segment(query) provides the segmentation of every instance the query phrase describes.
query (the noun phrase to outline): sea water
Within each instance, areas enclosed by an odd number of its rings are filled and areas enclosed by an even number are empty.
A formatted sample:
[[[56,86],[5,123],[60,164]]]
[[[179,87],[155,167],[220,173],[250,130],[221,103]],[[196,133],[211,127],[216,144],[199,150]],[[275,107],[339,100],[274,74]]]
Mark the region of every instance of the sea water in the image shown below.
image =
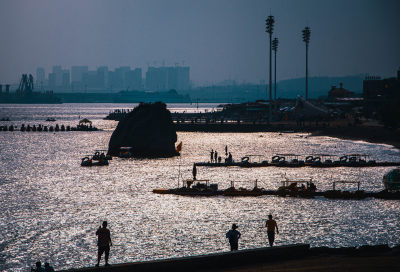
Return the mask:
[[[235,222],[242,235],[239,244],[240,249],[256,248],[268,245],[264,219],[271,213],[277,221],[280,231],[276,238],[276,245],[308,243],[312,246],[342,247],[369,244],[400,244],[400,202],[396,200],[381,200],[370,198],[363,200],[330,200],[320,197],[309,199],[270,196],[250,197],[194,197],[152,194],[153,188],[172,188],[178,186],[179,173],[185,178],[191,178],[193,162],[209,161],[211,148],[224,157],[226,145],[236,161],[246,155],[260,155],[269,160],[276,153],[314,154],[321,153],[337,155],[356,153],[370,154],[376,161],[400,161],[400,152],[392,146],[324,137],[312,137],[306,134],[292,133],[198,133],[178,132],[178,142],[183,141],[182,156],[168,159],[113,159],[108,167],[80,167],[81,158],[97,149],[106,149],[113,130],[118,123],[114,121],[102,120],[111,109],[132,108],[133,104],[64,104],[60,105],[0,105],[0,117],[9,117],[12,121],[0,122],[0,126],[13,124],[76,125],[81,118],[89,118],[102,132],[0,132],[0,271],[25,271],[38,260],[50,262],[56,269],[62,269],[92,266],[96,263],[97,251],[95,231],[104,219],[108,221],[113,243],[110,256],[110,264],[221,252],[230,250],[225,234]],[[253,168],[218,168],[198,167],[197,177],[218,184],[219,188],[228,188],[233,180],[236,187],[251,188],[257,178],[259,187],[274,189],[280,186],[284,176],[291,178],[312,178],[319,190],[331,189],[333,180],[361,180],[361,189],[368,191],[382,191],[382,176],[392,167],[352,168],[277,168],[273,167]],[[218,105],[184,105],[169,105],[171,111],[211,110]],[[343,189],[355,190],[355,185],[336,185]],[[56,118],[56,122],[45,122],[48,117]]]

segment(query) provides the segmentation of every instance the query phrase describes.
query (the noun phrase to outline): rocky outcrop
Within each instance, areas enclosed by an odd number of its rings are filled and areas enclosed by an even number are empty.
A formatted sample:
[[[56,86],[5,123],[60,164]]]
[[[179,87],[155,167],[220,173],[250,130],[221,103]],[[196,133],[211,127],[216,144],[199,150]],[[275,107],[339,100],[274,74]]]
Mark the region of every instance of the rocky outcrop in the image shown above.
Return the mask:
[[[142,103],[127,114],[125,118],[119,122],[110,139],[108,151],[109,154],[115,156],[119,154],[121,147],[131,147],[130,151],[134,157],[172,157],[180,154],[175,149],[175,143],[177,140],[176,130],[172,121],[171,114],[164,103],[157,102],[155,103]]]

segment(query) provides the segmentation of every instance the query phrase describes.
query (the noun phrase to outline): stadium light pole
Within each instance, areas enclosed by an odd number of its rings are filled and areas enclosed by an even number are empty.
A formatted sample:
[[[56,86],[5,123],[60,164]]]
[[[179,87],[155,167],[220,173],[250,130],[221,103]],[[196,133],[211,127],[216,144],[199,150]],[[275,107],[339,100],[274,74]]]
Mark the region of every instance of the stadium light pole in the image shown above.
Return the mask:
[[[277,62],[277,53],[278,45],[279,43],[278,38],[274,38],[274,40],[272,42],[272,49],[274,52],[274,63],[275,61],[274,67],[274,96],[275,106],[276,104],[276,99],[277,99],[276,95],[276,91],[277,87],[276,80]]]
[[[272,101],[272,37],[275,20],[274,21],[274,16],[271,15],[267,17],[266,24],[266,31],[269,35],[269,101],[270,99],[269,108],[269,121],[271,121],[272,113],[271,105]]]
[[[310,34],[311,32],[309,27],[305,27],[302,31],[303,41],[305,42],[306,46],[306,90],[305,99],[308,100],[308,50],[310,38]]]

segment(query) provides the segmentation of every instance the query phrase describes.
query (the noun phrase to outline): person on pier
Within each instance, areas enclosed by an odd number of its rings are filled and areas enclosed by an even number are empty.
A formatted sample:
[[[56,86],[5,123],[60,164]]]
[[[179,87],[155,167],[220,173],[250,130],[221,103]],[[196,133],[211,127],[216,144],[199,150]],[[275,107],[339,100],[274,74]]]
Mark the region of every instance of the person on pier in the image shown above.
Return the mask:
[[[276,221],[272,219],[272,214],[268,215],[268,219],[266,222],[265,228],[266,226],[267,228],[267,232],[269,244],[272,247],[274,243],[275,235],[275,228],[278,235],[279,233],[278,227]]]
[[[226,233],[226,238],[230,239],[229,240],[231,251],[235,251],[238,250],[238,243],[240,236],[241,238],[241,233],[238,231],[237,230],[238,226],[235,224],[233,224],[232,227],[233,228]]]
[[[214,157],[214,153],[213,148],[210,153],[210,161],[212,164]]]
[[[107,221],[103,221],[102,225],[96,232],[97,237],[98,235],[98,258],[96,266],[97,267],[99,266],[102,254],[105,253],[105,266],[109,266],[108,262],[110,249],[110,246],[112,246],[112,243],[110,235],[110,231],[107,227]]]

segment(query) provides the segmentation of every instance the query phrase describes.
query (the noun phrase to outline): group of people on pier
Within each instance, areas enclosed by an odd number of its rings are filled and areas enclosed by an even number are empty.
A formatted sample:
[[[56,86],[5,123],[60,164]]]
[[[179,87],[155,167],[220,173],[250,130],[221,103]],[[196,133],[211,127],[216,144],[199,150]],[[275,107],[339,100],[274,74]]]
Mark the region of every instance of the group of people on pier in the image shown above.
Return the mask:
[[[218,153],[216,149],[214,152],[213,148],[210,153],[210,162],[213,163],[221,163],[222,161],[222,157],[217,155],[219,154]],[[228,153],[228,147],[226,144],[225,149],[225,163],[232,163],[233,161],[232,155],[229,151]]]
[[[53,267],[47,262],[45,262],[44,268],[42,265],[40,261],[37,261],[34,268],[33,266],[31,269],[32,272],[53,272],[55,271]]]
[[[275,220],[273,219],[271,214],[269,215],[268,216],[268,220],[267,218],[265,226],[267,229],[268,241],[270,246],[272,247],[274,243],[275,239],[275,229],[277,234],[279,234],[279,231],[278,226]],[[238,230],[237,231],[238,227],[236,224],[233,224],[231,229],[226,233],[226,237],[229,241],[231,251],[235,251],[238,250],[238,244],[240,237],[241,239],[241,234]]]
[[[104,252],[105,258],[105,266],[109,266],[109,260],[110,246],[112,246],[111,236],[110,231],[107,227],[108,225],[107,221],[103,221],[102,226],[99,227],[96,232],[96,236],[98,237],[97,247],[98,246],[97,262],[96,267],[99,267],[102,256]],[[231,251],[236,251],[239,247],[239,240],[241,237],[241,233],[237,230],[238,226],[235,224],[233,224],[231,229],[226,233],[226,237],[229,242]],[[275,237],[275,229],[277,234],[279,234],[278,227],[276,221],[272,217],[272,215],[268,215],[268,219],[266,221],[265,226],[267,229],[268,241],[270,246],[272,247],[274,243]],[[47,270],[36,270],[42,272],[47,272]]]

